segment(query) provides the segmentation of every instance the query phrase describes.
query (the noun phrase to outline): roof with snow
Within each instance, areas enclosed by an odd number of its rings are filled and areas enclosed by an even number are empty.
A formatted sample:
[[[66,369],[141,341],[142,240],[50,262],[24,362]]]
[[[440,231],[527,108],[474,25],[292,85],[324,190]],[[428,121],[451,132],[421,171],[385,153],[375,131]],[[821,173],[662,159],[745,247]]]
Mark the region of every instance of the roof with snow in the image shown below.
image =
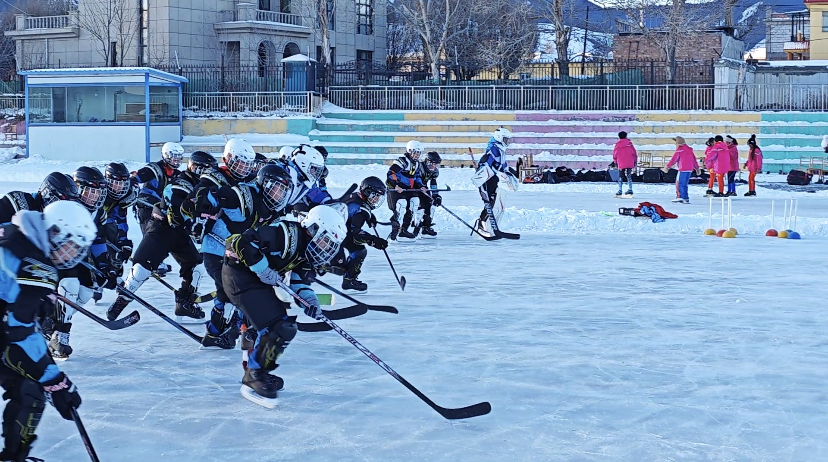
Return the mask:
[[[172,82],[186,83],[189,80],[185,77],[147,67],[100,67],[98,68],[68,68],[27,70],[17,72],[21,75],[35,77],[49,77],[90,76],[133,75],[145,75]]]

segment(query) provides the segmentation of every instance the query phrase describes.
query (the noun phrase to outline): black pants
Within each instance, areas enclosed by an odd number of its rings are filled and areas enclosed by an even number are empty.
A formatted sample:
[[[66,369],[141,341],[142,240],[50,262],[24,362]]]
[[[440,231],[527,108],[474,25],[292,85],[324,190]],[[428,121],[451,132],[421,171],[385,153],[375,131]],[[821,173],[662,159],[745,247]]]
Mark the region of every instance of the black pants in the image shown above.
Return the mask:
[[[256,275],[247,268],[224,265],[222,269],[222,278],[227,297],[245,316],[248,321],[259,331],[273,325],[287,315],[288,304],[280,300],[276,295],[272,286],[262,283]]]
[[[171,254],[181,267],[179,274],[183,281],[191,285],[193,278],[193,269],[202,262],[202,257],[195,247],[186,229],[157,226],[157,224],[150,227],[133,255],[133,262],[139,263],[147,269],[155,271],[167,256]]]
[[[228,303],[230,301],[225,292],[222,280],[222,275],[223,257],[214,254],[204,253],[202,255],[205,268],[208,274],[214,281],[216,289],[216,299],[223,303]]]
[[[498,175],[493,176],[482,185],[479,188],[482,200],[486,203],[493,207],[497,196],[497,191],[499,180]],[[487,209],[485,206],[479,218],[481,222],[488,220],[488,214]]]
[[[6,390],[2,398],[7,401],[3,414],[3,433],[6,453],[15,460],[23,460],[28,454],[31,444],[36,437],[35,431],[39,423],[45,407],[45,398],[40,383],[18,374],[4,365],[0,365],[0,385]]]
[[[135,215],[139,225],[142,235],[145,235],[147,231],[147,228],[151,221],[152,209],[153,208],[142,205],[135,205]]]

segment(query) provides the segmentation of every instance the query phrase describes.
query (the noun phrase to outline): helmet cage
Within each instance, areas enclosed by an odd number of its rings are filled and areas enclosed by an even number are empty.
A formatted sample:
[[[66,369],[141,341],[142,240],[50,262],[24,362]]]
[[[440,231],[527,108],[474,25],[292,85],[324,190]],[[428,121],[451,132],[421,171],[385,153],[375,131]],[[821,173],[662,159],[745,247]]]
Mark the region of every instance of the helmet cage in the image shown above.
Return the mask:
[[[283,182],[278,181],[272,178],[268,178],[262,186],[263,200],[268,208],[273,211],[277,211],[283,209],[287,203],[289,197],[288,190],[288,186]]]

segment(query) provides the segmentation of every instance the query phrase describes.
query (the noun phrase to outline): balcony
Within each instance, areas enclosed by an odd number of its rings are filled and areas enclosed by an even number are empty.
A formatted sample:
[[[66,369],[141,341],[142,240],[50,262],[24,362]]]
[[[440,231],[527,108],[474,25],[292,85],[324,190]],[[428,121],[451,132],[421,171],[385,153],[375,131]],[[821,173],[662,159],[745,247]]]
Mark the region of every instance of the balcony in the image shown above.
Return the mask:
[[[79,37],[79,30],[76,11],[73,11],[66,15],[52,16],[31,16],[23,14],[19,14],[15,16],[16,21],[14,30],[6,31],[5,35],[13,39],[17,39],[58,38],[75,38]]]
[[[788,41],[783,44],[783,51],[793,53],[801,53],[809,50],[809,41]]]
[[[215,25],[216,31],[220,34],[245,33],[258,33],[301,36],[306,37],[310,35],[311,31],[306,25],[305,19],[301,15],[261,10],[257,9],[253,3],[239,3],[233,14],[233,20],[219,23]]]

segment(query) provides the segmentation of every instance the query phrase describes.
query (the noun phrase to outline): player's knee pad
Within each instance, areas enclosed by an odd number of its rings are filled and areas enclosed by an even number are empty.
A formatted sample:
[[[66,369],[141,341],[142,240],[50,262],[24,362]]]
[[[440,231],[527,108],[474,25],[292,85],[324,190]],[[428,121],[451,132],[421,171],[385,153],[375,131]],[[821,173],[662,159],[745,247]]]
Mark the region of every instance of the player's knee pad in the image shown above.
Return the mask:
[[[21,460],[27,455],[32,444],[36,438],[35,432],[45,408],[45,397],[39,384],[33,380],[25,378],[16,382],[14,387],[6,391],[4,398],[9,400],[3,412],[3,435],[5,442],[5,450]]]
[[[140,263],[134,263],[130,270],[129,274],[124,282],[127,289],[132,292],[136,291],[152,274],[152,271],[146,268]]]
[[[295,317],[290,317],[285,320],[279,320],[275,323],[267,328],[259,332],[258,342],[255,359],[262,369],[270,371],[276,368],[278,359],[285,350],[298,331],[298,327],[295,321]]]

